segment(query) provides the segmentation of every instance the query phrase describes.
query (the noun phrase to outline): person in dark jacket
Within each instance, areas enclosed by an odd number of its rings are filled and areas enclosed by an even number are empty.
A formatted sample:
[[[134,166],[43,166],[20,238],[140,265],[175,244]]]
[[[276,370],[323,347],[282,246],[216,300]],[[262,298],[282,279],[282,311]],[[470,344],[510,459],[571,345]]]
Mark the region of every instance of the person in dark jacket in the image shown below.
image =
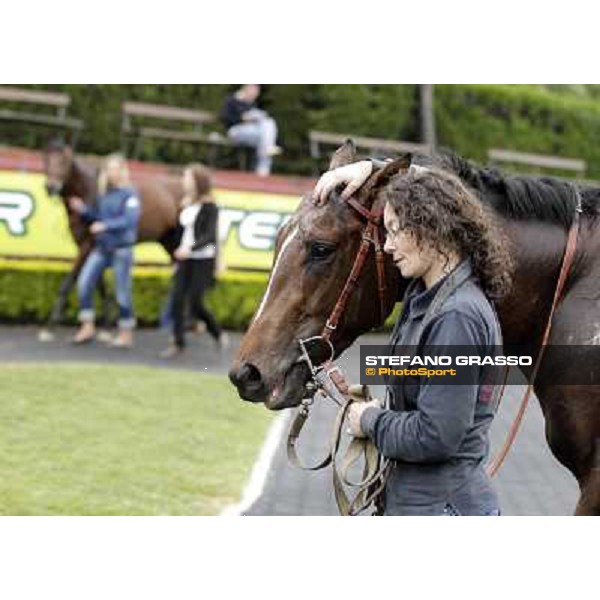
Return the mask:
[[[385,246],[403,277],[411,280],[405,295],[402,311],[388,344],[392,347],[416,348],[418,353],[428,346],[427,354],[452,355],[452,346],[469,346],[475,355],[484,348],[492,350],[502,344],[500,328],[492,301],[507,293],[510,282],[510,260],[505,239],[479,201],[455,176],[433,169],[412,166],[407,174],[397,175],[385,190],[384,224],[387,232]],[[387,385],[387,408],[378,400],[352,406],[349,412],[350,431],[354,436],[371,438],[381,454],[393,461],[383,498],[385,515],[500,515],[498,498],[484,468],[489,448],[489,429],[497,407],[497,389],[490,382],[486,368],[475,365],[468,369],[459,386],[436,384],[426,377],[403,378]],[[345,183],[357,190],[374,167],[369,160],[328,172],[325,184],[318,185],[316,195],[323,197],[323,185]]]
[[[260,93],[260,86],[256,84],[245,84],[233,94],[228,96],[225,100],[220,113],[221,119],[227,129],[227,135],[235,144],[252,147],[256,150],[256,163],[255,170],[258,175],[265,176],[270,174],[272,166],[272,158],[281,152],[281,148],[276,143],[278,130],[276,122],[263,110],[257,108],[256,101]]]
[[[173,282],[171,312],[173,331],[173,343],[160,354],[164,358],[171,358],[180,354],[186,346],[185,335],[185,309],[187,300],[193,316],[206,324],[206,328],[215,341],[217,348],[222,349],[228,345],[228,339],[213,314],[204,306],[203,299],[204,292],[214,284],[218,246],[218,208],[212,197],[211,177],[207,168],[199,164],[191,164],[184,169],[182,180],[184,195],[179,220],[183,231],[180,243],[174,254],[177,261]]]
[[[89,226],[91,232],[95,237],[94,247],[83,266],[78,279],[77,286],[80,308],[79,312],[80,328],[72,340],[75,344],[82,344],[95,339],[95,314],[92,295],[105,268],[112,267],[115,275],[115,291],[119,308],[118,335],[112,340],[111,346],[126,348],[133,346],[133,330],[135,323],[132,296],[132,282],[131,273],[133,262],[133,247],[137,238],[137,231],[141,208],[137,192],[131,185],[126,160],[120,154],[112,154],[106,158],[99,179],[99,195],[94,206],[87,206],[78,196],[68,199],[71,209],[80,213]]]

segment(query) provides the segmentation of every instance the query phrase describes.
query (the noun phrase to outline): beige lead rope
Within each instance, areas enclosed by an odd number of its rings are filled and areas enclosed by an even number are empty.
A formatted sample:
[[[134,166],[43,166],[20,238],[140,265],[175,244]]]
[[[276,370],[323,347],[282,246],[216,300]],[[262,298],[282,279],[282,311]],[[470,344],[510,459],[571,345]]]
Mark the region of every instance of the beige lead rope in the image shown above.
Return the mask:
[[[329,382],[322,376],[319,383],[324,384],[324,396],[330,398],[340,406],[332,430],[329,452],[319,463],[311,466],[304,465],[298,455],[296,444],[310,413],[310,407],[314,401],[304,402],[298,409],[290,427],[287,442],[287,458],[296,466],[304,470],[315,471],[332,464],[332,470],[334,493],[339,512],[345,516],[358,514],[376,502],[384,488],[389,469],[390,461],[380,455],[374,443],[368,438],[353,438],[338,463],[342,434],[349,408],[354,402],[369,401],[371,397],[367,386],[361,385],[348,387],[338,367],[329,367],[326,372]],[[362,458],[364,462],[362,477],[359,481],[352,481],[349,477],[349,469]],[[351,500],[344,486],[351,487],[357,491]]]
[[[353,437],[342,458],[338,469],[337,460],[343,426],[350,406],[356,402],[363,402],[372,400],[367,385],[358,385],[348,388],[349,399],[346,404],[339,412],[334,426],[331,452],[333,467],[333,483],[335,496],[339,511],[343,515],[357,515],[375,502],[384,488],[389,469],[390,461],[380,455],[378,450],[374,443],[367,437],[359,438]],[[349,470],[362,458],[364,463],[362,477],[359,481],[352,481],[349,477]],[[349,499],[344,486],[354,488],[356,493],[353,499]]]

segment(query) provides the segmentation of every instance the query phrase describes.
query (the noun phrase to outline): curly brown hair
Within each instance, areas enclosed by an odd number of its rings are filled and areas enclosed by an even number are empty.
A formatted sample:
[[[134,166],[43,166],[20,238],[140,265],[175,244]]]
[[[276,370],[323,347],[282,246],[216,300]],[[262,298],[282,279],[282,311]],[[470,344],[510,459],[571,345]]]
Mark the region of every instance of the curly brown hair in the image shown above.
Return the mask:
[[[492,299],[499,299],[508,293],[511,283],[512,262],[508,249],[508,240],[498,226],[492,211],[483,205],[475,195],[455,176],[447,172],[432,168],[411,167],[408,172],[393,177],[382,192],[384,198],[391,206],[399,220],[401,228],[412,232],[419,247],[425,243],[447,257],[449,252],[456,252],[463,259],[470,256],[474,273],[487,296]]]

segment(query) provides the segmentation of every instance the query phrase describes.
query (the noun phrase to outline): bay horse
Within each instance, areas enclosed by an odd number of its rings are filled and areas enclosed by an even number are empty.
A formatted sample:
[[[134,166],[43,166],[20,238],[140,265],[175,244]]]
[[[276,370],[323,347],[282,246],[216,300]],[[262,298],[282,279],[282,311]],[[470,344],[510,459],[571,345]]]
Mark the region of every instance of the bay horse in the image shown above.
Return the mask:
[[[68,296],[75,284],[80,271],[94,245],[94,238],[80,214],[70,208],[68,201],[69,197],[78,196],[87,204],[94,204],[97,194],[98,169],[75,158],[71,147],[61,141],[53,141],[48,144],[44,156],[44,170],[46,178],[46,189],[49,196],[58,196],[62,199],[67,215],[70,232],[77,247],[78,252],[70,270],[64,277],[47,323],[47,329],[40,334],[41,341],[53,338],[48,330],[62,320]],[[182,192],[178,184],[164,182],[156,180],[138,180],[134,178],[132,183],[139,193],[142,208],[138,229],[138,242],[153,241],[160,243],[171,258],[178,243],[178,205]],[[107,295],[103,277],[99,283],[99,290],[103,303],[103,317],[106,325],[107,313]]]
[[[306,363],[298,361],[300,348],[296,341],[320,334],[344,286],[360,244],[365,222],[335,191],[324,206],[315,207],[307,194],[292,217],[278,232],[271,275],[261,303],[237,351],[229,375],[241,398],[276,410],[300,405],[310,375]],[[528,349],[534,357],[539,350],[562,263],[567,236],[578,203],[572,184],[556,178],[501,174],[498,170],[479,167],[453,154],[441,153],[430,156],[413,156],[408,162],[427,168],[432,166],[455,174],[492,210],[508,239],[515,266],[512,290],[497,306],[506,345]],[[544,357],[533,386],[545,418],[545,435],[552,453],[577,479],[581,492],[575,515],[600,515],[600,387],[561,385],[578,367],[575,361],[554,365]],[[549,344],[587,347],[591,353],[600,343],[600,188],[579,187],[582,211],[576,254],[561,299],[554,316]],[[375,263],[372,250],[361,277],[332,336],[335,359],[362,334],[381,325],[405,290],[408,281],[402,279],[387,254],[385,259],[386,299],[384,314],[380,313]],[[354,197],[361,206],[383,209],[383,195],[379,193],[393,177],[406,168],[406,159],[400,159],[373,173]],[[357,161],[353,146],[349,142],[335,151],[330,169]]]

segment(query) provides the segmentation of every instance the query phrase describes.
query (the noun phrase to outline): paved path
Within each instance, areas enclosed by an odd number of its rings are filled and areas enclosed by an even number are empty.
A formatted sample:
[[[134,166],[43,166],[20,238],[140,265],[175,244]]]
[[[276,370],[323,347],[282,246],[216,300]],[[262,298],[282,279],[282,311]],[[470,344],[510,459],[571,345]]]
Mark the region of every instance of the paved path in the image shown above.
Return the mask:
[[[0,364],[12,361],[84,361],[89,362],[145,364],[161,368],[180,368],[212,372],[226,373],[240,336],[233,333],[231,350],[220,354],[216,353],[209,336],[189,336],[190,346],[185,355],[176,361],[167,362],[158,358],[158,353],[165,344],[166,336],[155,331],[143,330],[136,333],[136,349],[128,351],[110,349],[99,343],[81,348],[69,345],[66,341],[73,329],[59,329],[56,341],[42,345],[36,340],[37,329],[32,327],[0,327]],[[503,513],[507,515],[567,515],[572,513],[577,499],[577,486],[575,480],[551,455],[543,437],[543,420],[537,401],[532,401],[519,436],[496,481],[501,498]],[[330,470],[314,473],[301,472],[287,462],[283,439],[274,458],[262,495],[246,513],[256,515],[334,515],[336,510],[332,494]],[[322,405],[316,407],[301,439],[300,452],[308,463],[321,457],[326,448],[334,413],[330,406]],[[515,413],[520,397],[521,388],[511,387],[505,397],[492,431],[492,441],[494,448],[499,446]],[[351,381],[358,381],[358,367],[359,345],[355,344],[338,362]],[[386,343],[381,336],[362,336],[361,343]],[[381,387],[374,390],[377,396],[382,393]]]
[[[176,360],[167,360],[159,358],[159,352],[167,346],[168,335],[154,330],[136,330],[135,346],[132,350],[110,348],[98,341],[84,346],[74,346],[68,342],[75,332],[75,328],[57,328],[56,338],[53,342],[41,343],[37,341],[38,327],[23,327],[1,326],[0,331],[0,364],[9,361],[46,362],[50,361],[122,364],[142,364],[162,368],[174,368],[226,373],[240,336],[231,335],[232,343],[228,351],[218,353],[212,340],[207,334],[197,335],[190,333],[187,337],[189,348]]]
[[[578,487],[573,477],[551,455],[543,435],[543,419],[537,400],[532,399],[520,433],[496,480],[503,513],[507,515],[572,515],[578,496]],[[331,482],[331,473],[329,469],[315,473],[301,471],[288,463],[285,451],[285,444],[280,444],[262,496],[246,513],[253,515],[337,515]],[[326,447],[335,413],[335,407],[322,405],[315,407],[300,441],[300,454],[307,464],[316,462],[326,451]],[[524,387],[509,386],[492,429],[492,448],[498,448],[502,442],[517,409]],[[351,381],[359,381],[359,344],[355,343],[338,362]],[[361,343],[383,344],[381,336],[362,336]],[[372,391],[377,396],[382,398],[384,391],[380,385]]]

